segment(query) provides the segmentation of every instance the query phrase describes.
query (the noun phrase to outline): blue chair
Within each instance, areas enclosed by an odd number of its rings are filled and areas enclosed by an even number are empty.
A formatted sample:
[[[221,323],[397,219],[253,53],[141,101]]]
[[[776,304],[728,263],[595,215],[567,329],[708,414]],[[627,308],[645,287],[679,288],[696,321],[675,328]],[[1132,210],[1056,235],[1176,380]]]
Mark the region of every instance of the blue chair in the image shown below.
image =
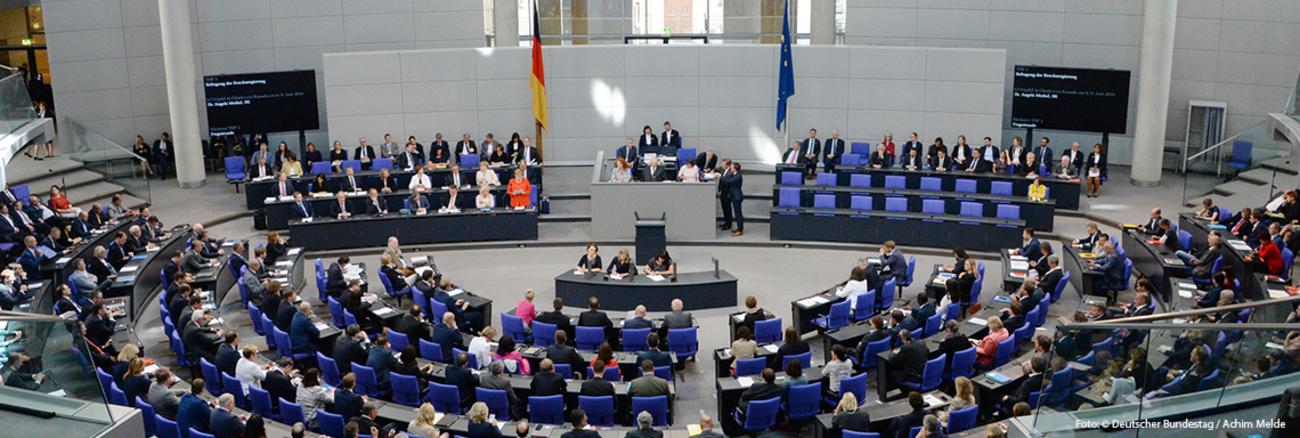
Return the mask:
[[[802,174],[799,172],[792,172],[786,171],[781,173],[781,185],[802,185]]]
[[[1233,141],[1233,147],[1230,161],[1226,165],[1234,169],[1243,170],[1250,166],[1252,158],[1253,143],[1248,141],[1240,140]]]
[[[774,343],[780,341],[782,334],[782,318],[777,318],[755,322],[754,336],[757,343],[760,344]]]
[[[518,343],[527,343],[529,340],[521,317],[507,314],[509,313],[502,312],[500,315],[502,322],[503,333],[510,336]]]
[[[978,404],[961,410],[955,411],[950,414],[947,433],[951,434],[961,432],[973,428],[975,424],[978,411]]]
[[[995,354],[994,369],[1003,365],[1009,362],[1012,354],[1016,347],[1015,343],[1016,339],[1009,336],[1008,338],[998,343],[997,350]]]
[[[860,361],[861,367],[865,369],[871,369],[877,367],[878,354],[890,349],[891,339],[887,338],[868,343],[867,348],[866,348]]]
[[[586,413],[588,420],[588,424],[597,427],[614,427],[614,401],[613,396],[579,396],[579,409],[581,409]]]
[[[854,195],[850,197],[850,208],[854,210],[867,211],[871,211],[873,208],[873,197],[865,195]]]
[[[861,321],[870,318],[875,315],[876,290],[870,290],[852,299],[853,305],[852,313],[854,321]]]
[[[920,180],[920,190],[925,191],[941,191],[942,187],[941,185],[942,181],[940,178],[932,177],[922,177]]]
[[[895,277],[883,283],[881,290],[877,294],[878,301],[876,305],[876,312],[882,312],[891,309],[895,299],[894,291],[899,278]]]
[[[814,194],[813,208],[832,209],[836,208],[836,199],[834,194]],[[826,174],[818,174],[822,176]]]
[[[734,414],[736,421],[741,423],[744,430],[751,433],[763,431],[776,425],[776,418],[779,407],[780,398],[774,398],[766,400],[750,402],[745,413],[745,418],[742,420],[738,414]]]
[[[268,419],[274,419],[279,418],[274,413],[270,396],[267,391],[250,386],[249,391],[249,395],[252,411]]]
[[[325,383],[336,387],[341,385],[341,374],[334,359],[330,358],[317,351],[316,355],[319,368],[321,372],[321,377]]]
[[[345,422],[341,415],[329,413],[324,410],[317,410],[317,417],[318,425],[322,435],[333,437],[344,437]]]
[[[605,329],[602,327],[584,327],[580,326],[576,328],[576,342],[578,350],[597,350],[601,344],[605,342]]]
[[[903,386],[922,393],[928,392],[937,389],[942,379],[942,375],[947,358],[947,354],[942,354],[934,359],[928,360],[923,370],[921,382],[917,383],[913,382],[902,381],[897,383]]]
[[[307,424],[305,418],[301,405],[290,402],[282,398],[278,398],[281,415],[281,422],[285,424],[295,424],[299,422]],[[316,412],[318,416],[325,413],[323,409]],[[323,420],[324,417],[319,417]]]
[[[637,352],[648,350],[647,342],[647,338],[651,331],[651,328],[644,328],[642,329],[625,329],[621,330],[622,334],[622,350],[626,352]]]
[[[557,325],[545,323],[535,320],[532,322],[533,336],[533,346],[546,347],[555,343],[555,334],[558,328]]]
[[[390,345],[392,351],[399,352],[407,346],[409,345],[409,337],[405,334],[393,330],[389,330],[387,335],[389,339]]]
[[[870,155],[872,152],[869,142],[850,142],[850,151],[852,154],[863,155],[863,156]]]
[[[837,179],[837,175],[833,173],[821,173],[817,174],[816,185],[819,186],[834,186],[838,185]]]
[[[668,418],[668,400],[667,396],[657,396],[655,397],[632,397],[631,412],[638,413],[644,411],[649,412],[654,418],[653,427],[667,427],[669,423]]]
[[[788,392],[788,396],[784,409],[788,417],[792,420],[803,420],[811,418],[821,413],[820,405],[821,403],[821,382],[816,382],[811,384],[791,387]]]
[[[167,419],[159,415],[155,414],[153,417],[153,421],[156,429],[156,434],[158,438],[182,438],[181,432],[176,422]]]
[[[428,382],[429,392],[426,399],[434,406],[437,411],[448,414],[460,415],[461,411],[461,399],[458,388],[456,386],[437,383],[435,382]]]
[[[356,385],[354,389],[357,393],[371,397],[378,397],[380,394],[380,389],[376,374],[373,368],[353,362],[351,366],[352,371],[356,377]]]
[[[867,188],[871,187],[872,180],[871,175],[859,174],[850,174],[850,187],[861,188]]]
[[[997,218],[1007,220],[1020,220],[1020,207],[1016,205],[1002,204],[997,204]]]
[[[995,195],[1008,196],[1012,196],[1012,183],[1005,181],[992,181],[990,189],[990,194]]]
[[[778,207],[793,208],[798,208],[801,206],[800,193],[799,189],[788,187],[781,187],[778,192]]]
[[[507,394],[505,390],[499,390],[480,388],[475,388],[476,398],[477,401],[485,403],[489,409],[490,413],[503,420],[511,418],[509,404]]]
[[[974,367],[976,360],[977,352],[975,346],[955,353],[951,364],[950,378],[963,377],[970,378],[974,372]]]
[[[393,160],[390,158],[378,158],[372,161],[371,170],[377,171],[383,169],[392,170]]]
[[[744,359],[736,360],[734,374],[738,377],[748,376],[761,374],[767,363],[767,358],[755,358],[753,359]]]
[[[134,398],[136,407],[142,411],[142,418],[146,431],[146,435],[151,436],[156,436],[157,434],[154,418],[156,414],[153,408],[144,400],[138,396]]]
[[[973,194],[977,193],[977,183],[975,180],[967,179],[955,179],[955,192],[969,194]]]
[[[846,300],[832,305],[828,314],[824,316],[813,318],[812,323],[816,325],[822,330],[835,330],[848,325],[852,302]]]
[[[418,379],[413,376],[409,376],[394,372],[390,372],[390,376],[393,394],[392,401],[406,406],[417,407],[421,404],[421,397]]]
[[[332,170],[330,162],[313,162],[310,169],[310,173],[315,174],[329,174]]]
[[[536,424],[563,425],[566,421],[564,418],[564,406],[563,395],[552,395],[543,397],[533,396],[528,398],[529,416],[530,423]]]
[[[885,201],[885,212],[907,212],[907,198],[897,197],[886,197]]]
[[[879,438],[881,437],[880,433],[872,432],[857,432],[845,430],[841,432],[843,438]]]
[[[245,169],[245,163],[243,157],[228,157],[224,159],[225,165],[225,172],[228,182],[240,182],[248,178]],[[26,198],[16,198],[25,201]]]
[[[683,361],[687,358],[694,357],[698,351],[698,345],[697,334],[698,328],[694,327],[668,330],[668,342],[669,350],[677,355],[679,361]]]
[[[931,214],[938,214],[940,215],[945,213],[944,204],[944,200],[932,199],[924,199],[922,202],[922,213]]]
[[[783,360],[781,365],[781,369],[784,370],[791,360],[798,359],[800,360],[803,368],[807,368],[811,367],[812,360],[811,359],[812,355],[811,351],[796,355],[792,355],[783,357]]]
[[[903,176],[893,175],[889,175],[885,177],[885,181],[884,188],[889,189],[906,189],[906,178]]]
[[[199,361],[200,365],[201,373],[205,381],[205,389],[211,394],[218,396],[224,393],[222,386],[221,378],[215,365],[209,362],[204,358],[200,357]]]

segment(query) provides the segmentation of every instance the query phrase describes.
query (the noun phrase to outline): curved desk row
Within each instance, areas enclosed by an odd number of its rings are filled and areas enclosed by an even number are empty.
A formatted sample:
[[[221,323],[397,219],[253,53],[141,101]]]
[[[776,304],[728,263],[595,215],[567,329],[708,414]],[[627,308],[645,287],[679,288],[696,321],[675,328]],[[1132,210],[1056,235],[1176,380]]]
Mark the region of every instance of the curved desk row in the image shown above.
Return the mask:
[[[989,218],[915,213],[805,208],[773,208],[771,218],[771,240],[791,240],[864,243],[878,244],[891,240],[901,245],[947,248],[959,246],[969,250],[993,252],[1005,247],[1020,245],[1025,224],[1023,220],[1005,220]]]
[[[897,198],[906,199],[906,211],[923,212],[925,200],[937,200],[943,202],[943,213],[950,215],[962,215],[965,202],[980,204],[979,212],[983,217],[994,218],[999,216],[999,206],[1004,205],[1014,206],[1019,210],[1018,217],[1026,222],[1027,226],[1036,230],[1049,231],[1053,229],[1056,206],[1054,201],[1050,199],[1044,202],[1032,201],[1025,197],[996,195],[977,193],[961,193],[907,189],[864,188],[860,187],[831,186],[776,185],[774,188],[773,207],[780,207],[783,200],[782,191],[788,189],[799,190],[799,206],[816,206],[816,194],[831,194],[834,198],[834,208],[849,209],[854,207],[854,197],[870,197],[870,210],[884,211],[888,205],[886,199]]]
[[[293,211],[294,203],[292,198],[281,200],[268,198],[265,207],[268,229],[275,230],[287,229],[290,221],[294,219]],[[317,218],[330,216],[330,210],[337,202],[336,193],[328,196],[304,196],[304,202]],[[397,213],[405,207],[405,200],[410,198],[412,191],[404,189],[386,193],[379,194],[382,204],[391,213]],[[347,193],[346,198],[349,212],[358,215],[365,214],[369,204],[368,191]],[[448,204],[449,188],[434,188],[421,194],[429,203],[431,211]],[[460,189],[457,198],[457,206],[464,210],[475,210],[475,198],[478,194],[479,187],[465,187]],[[509,206],[509,197],[506,193],[506,186],[493,186],[490,190],[498,206]]]
[[[836,166],[835,178],[837,186],[849,186],[854,174],[871,175],[871,187],[884,188],[886,176],[901,176],[905,178],[907,188],[920,188],[921,177],[932,177],[941,179],[941,190],[947,192],[955,192],[957,179],[967,179],[976,181],[976,193],[990,194],[993,181],[1002,181],[1012,183],[1012,196],[1027,197],[1029,186],[1034,179],[1014,175],[989,173],[939,172],[928,170],[911,171],[900,168],[876,169],[869,166]],[[1043,182],[1049,189],[1049,198],[1055,201],[1057,209],[1078,210],[1081,184],[1078,180],[1065,180],[1045,175]],[[783,171],[798,172],[805,168],[801,165],[777,164],[776,169],[776,184],[782,184],[781,175]]]
[[[245,184],[246,207],[250,210],[264,208],[266,198],[273,196],[276,190],[277,179],[273,177],[259,180],[249,179]],[[378,186],[380,171],[358,171],[354,173],[359,185],[367,188]],[[430,171],[425,170],[433,186],[443,186],[451,172],[451,168],[441,168]],[[314,182],[315,175],[305,174],[301,176],[289,178],[294,190],[307,193],[309,184]],[[389,175],[394,178],[398,187],[407,187],[415,171],[392,170]],[[337,191],[340,182],[347,177],[345,173],[331,173],[325,175],[330,191]],[[512,177],[517,166],[492,167],[503,184]],[[529,177],[531,184],[541,185],[540,172],[535,171],[542,166],[530,166]],[[475,173],[479,170],[475,167],[471,169],[461,168],[462,180],[471,182],[475,181]]]
[[[556,296],[573,305],[587,302],[591,296],[600,299],[602,310],[634,310],[637,305],[645,305],[647,310],[653,312],[671,311],[671,304],[674,299],[682,299],[685,310],[692,310],[735,307],[737,303],[737,278],[723,270],[718,271],[716,276],[711,272],[702,272],[678,274],[673,278],[667,277],[657,281],[645,275],[628,276],[620,280],[611,279],[603,275],[590,276],[575,275],[573,270],[567,270],[555,278]]]
[[[538,236],[538,219],[536,209],[514,210],[500,208],[489,212],[473,211],[441,214],[434,212],[421,215],[403,215],[392,212],[388,215],[373,217],[356,216],[346,219],[319,217],[309,221],[291,220],[288,227],[294,237],[293,244],[311,251],[383,246],[390,236],[398,237],[405,245],[456,242],[511,240],[536,240]]]

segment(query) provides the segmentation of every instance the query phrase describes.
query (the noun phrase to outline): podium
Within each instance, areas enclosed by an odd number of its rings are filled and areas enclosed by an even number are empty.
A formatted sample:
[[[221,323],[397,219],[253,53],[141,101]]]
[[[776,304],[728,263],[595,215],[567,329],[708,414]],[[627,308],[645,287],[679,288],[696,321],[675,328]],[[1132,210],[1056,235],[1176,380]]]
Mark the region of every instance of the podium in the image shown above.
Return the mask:
[[[666,213],[657,219],[641,219],[638,213],[634,212],[636,233],[635,238],[635,251],[634,260],[637,265],[646,265],[656,255],[666,249]]]

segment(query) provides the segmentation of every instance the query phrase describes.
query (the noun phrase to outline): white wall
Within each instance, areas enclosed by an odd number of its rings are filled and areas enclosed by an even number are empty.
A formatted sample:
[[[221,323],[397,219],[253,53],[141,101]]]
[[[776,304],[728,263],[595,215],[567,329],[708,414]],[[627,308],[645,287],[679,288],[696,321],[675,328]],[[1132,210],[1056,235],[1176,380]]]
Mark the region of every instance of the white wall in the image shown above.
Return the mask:
[[[427,0],[191,0],[198,82],[205,75],[315,68],[318,76],[318,97],[321,107],[321,129],[326,129],[322,57],[324,53],[429,48],[476,47],[485,45],[482,4],[471,1]],[[51,76],[59,117],[71,117],[123,145],[131,145],[137,132],[150,140],[170,129],[157,5],[159,0],[44,0],[42,4],[47,30]],[[395,69],[396,65],[368,65],[373,72]],[[200,108],[199,121],[206,137],[206,113]],[[324,139],[324,133],[314,133],[313,138]]]
[[[1000,48],[1007,50],[1003,126],[1009,126],[1013,66],[1017,64],[1120,69],[1133,71],[1127,135],[1111,136],[1112,162],[1129,163],[1134,125],[1143,0],[846,0],[846,42],[850,44],[881,44],[911,46]],[[1300,70],[1300,2],[1283,0],[1179,0],[1167,134],[1168,144],[1181,146],[1185,136],[1188,100],[1212,100],[1228,102],[1228,136],[1263,120],[1267,113],[1282,111]],[[1049,135],[1058,150],[1074,140],[1087,145],[1099,141],[1101,135],[1037,130],[1034,137]],[[1025,135],[1023,130],[1007,130],[1005,136]]]
[[[747,160],[777,161],[785,140],[775,126],[778,45],[712,45],[708,46],[569,46],[544,48],[551,130],[545,139],[544,155],[547,160],[590,160],[596,149],[613,150],[648,124],[658,132],[666,120],[682,133],[685,147],[713,147],[720,155]],[[1005,50],[895,47],[799,46],[794,49],[796,93],[788,105],[792,140],[804,138],[809,128],[817,128],[824,139],[836,128],[846,140],[878,142],[885,131],[893,131],[897,141],[913,130],[954,143],[959,133],[973,140],[988,135],[1000,142]],[[477,141],[490,132],[503,141],[513,132],[534,136],[529,84],[529,48],[395,51],[325,55],[325,86],[331,138],[379,137],[384,133],[415,135],[424,143],[439,131],[452,143],[468,132]],[[373,65],[392,65],[401,67],[379,71]]]

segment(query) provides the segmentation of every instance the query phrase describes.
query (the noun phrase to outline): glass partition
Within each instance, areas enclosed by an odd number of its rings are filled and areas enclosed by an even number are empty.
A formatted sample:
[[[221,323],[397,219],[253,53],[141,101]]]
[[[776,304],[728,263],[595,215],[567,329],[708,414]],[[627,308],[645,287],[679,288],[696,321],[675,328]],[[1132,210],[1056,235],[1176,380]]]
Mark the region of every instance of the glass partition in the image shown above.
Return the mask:
[[[1275,140],[1265,121],[1262,121],[1188,158],[1184,163],[1185,172],[1183,201],[1197,203],[1206,196],[1213,193],[1215,187],[1226,182],[1235,176],[1264,166],[1265,162],[1274,158],[1291,155],[1288,142]]]
[[[65,117],[59,138],[64,157],[83,163],[85,168],[104,175],[107,180],[124,188],[127,193],[149,204],[150,198],[149,164],[145,158],[135,154],[131,149],[121,146],[90,128],[74,120]]]
[[[27,90],[23,75],[11,74],[0,80],[0,135],[6,135],[13,132],[28,122],[35,120],[36,114],[33,103]]]
[[[95,348],[80,336],[83,324],[76,319],[66,320],[59,317],[0,311],[0,360],[3,364],[0,373],[6,376],[5,384],[0,386],[0,402],[53,413],[65,421],[78,421],[77,430],[102,430],[108,427],[122,411],[114,413],[107,404],[107,398],[91,361],[93,357],[108,358],[87,348]],[[99,363],[107,368],[113,366],[105,360]],[[91,433],[84,436],[95,436],[99,433]]]
[[[1127,422],[1180,420],[1229,411],[1279,397],[1286,389],[1300,385],[1300,325],[1294,323],[1293,315],[1300,297],[1289,298],[1091,323],[1078,323],[1060,326],[1047,360],[1037,359],[1043,378],[1037,409],[1030,423],[1038,433],[1047,434],[1087,429],[1101,429]],[[1134,429],[1139,437],[1144,432],[1140,427],[1121,427]],[[1241,418],[1252,422],[1271,418]]]

